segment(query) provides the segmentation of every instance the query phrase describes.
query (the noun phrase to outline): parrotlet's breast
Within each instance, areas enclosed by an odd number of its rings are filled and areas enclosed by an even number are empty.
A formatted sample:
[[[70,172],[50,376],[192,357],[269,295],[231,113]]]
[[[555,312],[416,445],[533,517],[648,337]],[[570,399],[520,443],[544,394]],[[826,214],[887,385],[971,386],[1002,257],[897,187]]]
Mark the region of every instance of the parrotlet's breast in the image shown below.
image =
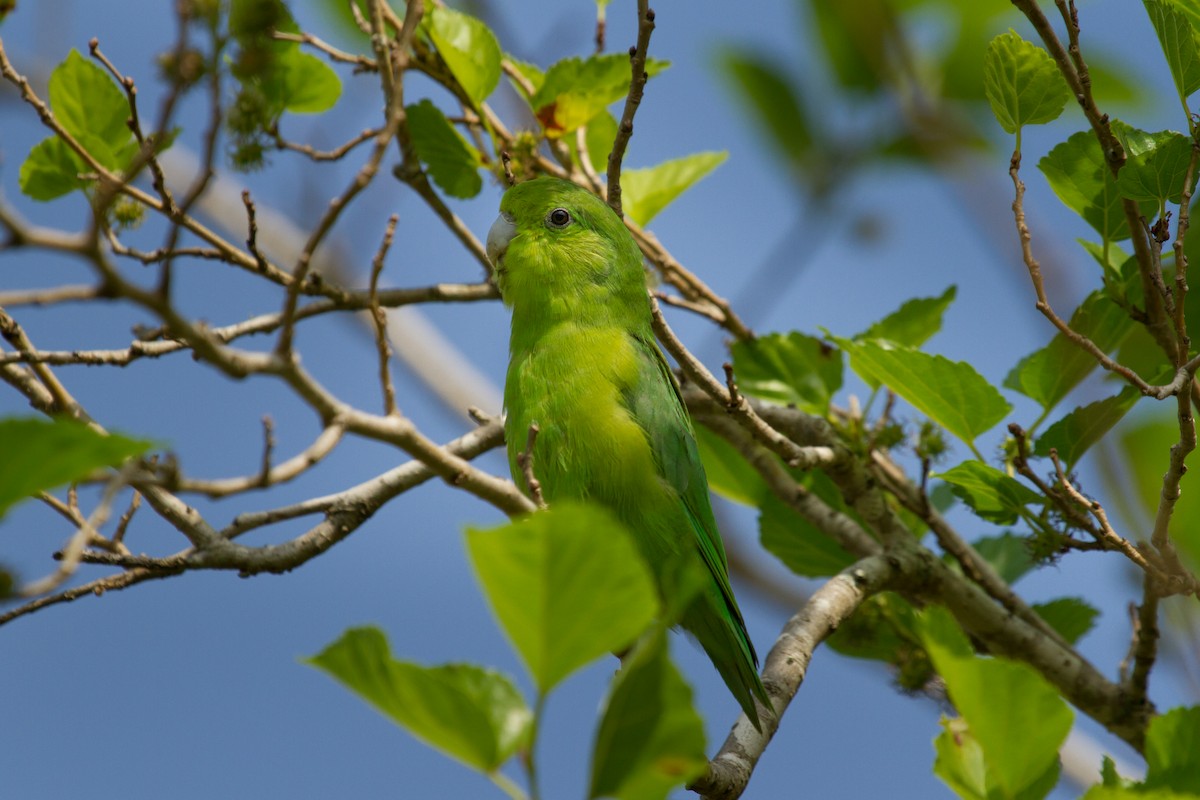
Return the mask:
[[[517,476],[516,458],[526,446],[530,424],[536,423],[540,430],[534,450],[534,470],[547,499],[590,499],[608,506],[628,521],[637,511],[669,504],[671,492],[659,475],[646,434],[630,414],[624,400],[641,374],[637,351],[631,336],[623,329],[586,327],[565,323],[550,330],[525,352],[514,353],[506,383],[505,400],[508,415],[506,426],[509,456]]]

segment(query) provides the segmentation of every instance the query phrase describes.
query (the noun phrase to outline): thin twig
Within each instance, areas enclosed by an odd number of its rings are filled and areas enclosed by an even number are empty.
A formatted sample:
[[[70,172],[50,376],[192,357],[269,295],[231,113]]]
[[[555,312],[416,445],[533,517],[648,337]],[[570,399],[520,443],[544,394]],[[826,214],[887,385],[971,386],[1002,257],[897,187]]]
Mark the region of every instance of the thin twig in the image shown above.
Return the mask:
[[[386,255],[391,245],[398,220],[398,214],[392,214],[389,218],[382,241],[373,260],[369,286],[369,292],[371,300],[370,311],[375,327],[375,338],[378,356],[379,378],[384,400],[384,413],[390,417],[398,414],[395,391],[390,372],[391,351],[388,343],[387,324],[387,315],[378,302],[378,281],[385,262]]]
[[[535,423],[530,425],[525,448],[517,457],[517,464],[520,469],[530,497],[539,508],[545,508],[547,504],[544,498],[540,481],[536,478],[534,466],[534,449],[540,430],[539,426]]]
[[[631,77],[630,86],[611,152],[608,159],[607,176],[607,203],[619,217],[623,216],[620,180],[623,157],[633,132],[634,117],[642,99],[648,76],[646,72],[646,57],[650,38],[655,26],[655,13],[648,5],[648,0],[638,0],[638,32],[636,45],[630,49]]]
[[[343,212],[357,195],[363,191],[375,177],[388,146],[394,136],[398,120],[393,119],[375,139],[375,144],[370,155],[343,192],[333,199],[309,236],[292,273],[283,310],[283,322],[275,351],[281,357],[288,357],[292,351],[296,313],[302,286],[305,282],[314,254]]]
[[[1015,150],[1010,161],[1009,173],[1015,190],[1015,197],[1012,207],[1023,258],[1037,297],[1036,308],[1070,341],[1093,356],[1099,365],[1105,369],[1119,375],[1145,395],[1163,399],[1157,393],[1156,388],[1147,383],[1131,369],[1113,360],[1088,337],[1072,329],[1068,323],[1056,314],[1047,297],[1039,263],[1032,253],[1031,233],[1027,224],[1023,205],[1025,186],[1019,175],[1021,156],[1020,150]]]
[[[331,61],[352,65],[356,68],[355,72],[369,71],[373,72],[378,70],[378,62],[364,55],[346,52],[337,48],[314,35],[307,33],[296,34],[282,31],[272,31],[272,37],[277,40],[295,42],[310,46],[328,56]]]
[[[273,456],[276,443],[274,435],[274,422],[270,415],[262,416],[263,435],[264,441],[258,481],[258,486],[262,488],[270,485]]]

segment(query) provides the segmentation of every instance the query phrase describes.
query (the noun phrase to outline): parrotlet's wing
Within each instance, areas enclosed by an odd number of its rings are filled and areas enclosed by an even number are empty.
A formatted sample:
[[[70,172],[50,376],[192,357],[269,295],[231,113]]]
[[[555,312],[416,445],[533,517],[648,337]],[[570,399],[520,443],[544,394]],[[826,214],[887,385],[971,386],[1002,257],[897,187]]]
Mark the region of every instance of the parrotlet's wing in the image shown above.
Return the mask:
[[[689,418],[673,376],[656,344],[651,340],[634,334],[640,365],[639,379],[625,394],[625,402],[630,413],[646,434],[661,476],[677,492],[691,526],[691,538],[701,559],[712,579],[709,587],[691,606],[682,620],[683,626],[694,634],[753,723],[758,727],[759,721],[753,698],[757,697],[764,705],[771,705],[756,670],[757,659],[729,582],[727,560],[710,504],[707,482]]]

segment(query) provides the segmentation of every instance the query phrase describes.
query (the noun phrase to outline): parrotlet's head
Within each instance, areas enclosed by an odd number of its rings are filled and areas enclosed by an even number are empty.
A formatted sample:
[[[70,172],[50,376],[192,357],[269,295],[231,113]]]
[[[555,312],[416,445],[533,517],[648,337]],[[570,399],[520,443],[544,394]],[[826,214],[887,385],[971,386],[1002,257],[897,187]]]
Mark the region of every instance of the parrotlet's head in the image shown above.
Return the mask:
[[[645,295],[645,281],[640,252],[621,219],[597,196],[565,180],[543,177],[513,186],[503,196],[498,217],[487,235],[487,252],[495,271],[495,281],[507,306],[544,309],[549,303],[567,300],[603,303]]]

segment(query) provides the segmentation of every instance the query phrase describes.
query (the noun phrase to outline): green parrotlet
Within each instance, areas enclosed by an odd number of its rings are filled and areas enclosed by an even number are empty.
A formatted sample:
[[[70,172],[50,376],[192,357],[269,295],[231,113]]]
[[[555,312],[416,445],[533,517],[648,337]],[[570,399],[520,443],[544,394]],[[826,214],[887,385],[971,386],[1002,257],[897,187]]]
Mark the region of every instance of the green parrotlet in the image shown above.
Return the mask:
[[[620,218],[597,196],[563,179],[539,178],[508,188],[486,242],[503,302],[512,309],[510,356],[504,395],[508,454],[514,480],[528,492],[517,458],[526,447],[530,425],[540,426],[533,453],[536,476],[546,501],[587,500],[608,507],[629,529],[662,586],[671,560],[696,554],[706,570],[706,585],[684,613],[680,625],[694,635],[755,727],[760,728],[755,699],[771,706],[756,669],[757,658],[729,582],[726,556],[710,504],[708,485],[689,419],[676,383],[652,333],[650,306],[640,250]]]

